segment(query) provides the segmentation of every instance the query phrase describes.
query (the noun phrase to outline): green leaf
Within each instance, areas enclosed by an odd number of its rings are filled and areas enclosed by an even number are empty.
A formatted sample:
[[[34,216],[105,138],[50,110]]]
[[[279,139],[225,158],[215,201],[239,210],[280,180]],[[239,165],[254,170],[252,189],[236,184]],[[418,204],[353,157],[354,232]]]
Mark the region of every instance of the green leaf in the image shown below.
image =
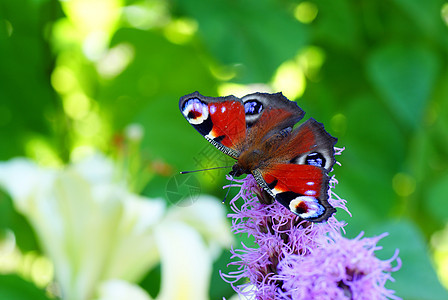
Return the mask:
[[[360,44],[359,31],[360,25],[356,16],[355,7],[349,1],[345,0],[330,1],[322,0],[317,0],[316,2],[318,6],[318,15],[311,30],[313,34],[313,38],[317,40],[321,43],[336,47],[337,48],[347,50],[355,50]]]
[[[50,74],[54,61],[46,38],[43,33],[44,29],[50,29],[50,25],[54,20],[59,6],[58,2],[52,1],[51,14],[47,13],[44,6],[45,2],[23,1],[0,1],[0,27],[6,26],[6,36],[4,27],[0,39],[0,56],[1,60],[0,75],[0,140],[5,141],[0,148],[0,160],[23,154],[24,150],[23,140],[28,138],[29,134],[38,133],[48,134],[50,131],[47,117],[52,115],[56,109],[57,100],[50,84]]]
[[[44,291],[38,288],[33,284],[27,281],[16,275],[0,275],[0,299],[15,300],[49,300]]]
[[[393,119],[377,99],[368,95],[353,98],[344,112],[347,118],[347,131],[343,141],[337,144],[347,148],[337,159],[342,162],[342,167],[335,167],[335,174],[339,181],[338,188],[350,189],[352,193],[349,198],[343,194],[339,195],[347,200],[349,209],[353,207],[364,208],[360,210],[368,212],[370,216],[374,216],[379,219],[384,219],[388,217],[396,204],[396,196],[392,189],[392,179],[394,174],[400,170],[405,159],[405,138],[398,129]],[[366,216],[360,215],[354,209],[352,219],[362,225]],[[374,119],[368,116],[375,116]]]
[[[242,66],[237,70],[241,71],[237,80],[241,82],[264,82],[269,81],[273,73],[282,62],[291,58],[306,44],[308,35],[305,26],[293,18],[291,13],[274,1],[264,1],[252,0],[238,1],[216,0],[212,4],[205,0],[191,0],[189,1],[177,1],[177,5],[187,14],[198,20],[199,24],[199,34],[203,39],[205,48],[209,49],[219,61],[225,64],[238,64]]]
[[[28,221],[20,214],[14,209],[13,204],[11,198],[7,196],[4,192],[0,190],[0,230],[9,229],[13,231],[16,238],[16,242],[19,248],[23,251],[40,251],[35,235]]]
[[[230,269],[228,266],[228,264],[231,260],[231,254],[228,249],[224,249],[219,257],[215,262],[213,266],[213,272],[211,276],[210,288],[209,293],[209,299],[213,299],[220,300],[224,298],[229,299],[236,293],[233,289],[230,284],[224,281],[221,276],[220,271],[225,274],[228,274]],[[237,267],[231,269],[233,271],[237,271]],[[235,245],[240,245],[239,243]]]
[[[442,223],[448,222],[448,203],[447,199],[448,193],[448,173],[445,176],[437,179],[429,188],[427,195],[427,200],[422,202],[426,203],[426,208],[429,214],[430,214]]]
[[[435,53],[427,49],[414,46],[408,46],[401,44],[391,44],[386,46],[383,46],[372,53],[367,62],[367,70],[371,81],[378,91],[383,97],[392,114],[397,117],[402,124],[407,129],[414,129],[419,126],[428,101],[429,101],[438,71],[439,60]]]
[[[425,35],[430,36],[434,38],[436,42],[444,42],[446,47],[448,44],[448,39],[446,33],[446,27],[441,17],[440,17],[443,4],[447,2],[444,0],[433,0],[429,1],[413,0],[392,0],[400,7],[411,17],[413,22],[419,26]]]
[[[406,220],[401,221],[375,224],[370,230],[367,230],[368,236],[381,234],[383,232],[388,232],[389,236],[380,241],[380,245],[384,248],[376,253],[381,259],[386,259],[391,257],[396,249],[399,249],[399,256],[402,262],[402,266],[398,272],[391,273],[396,282],[386,285],[391,289],[395,290],[397,295],[407,300],[439,300],[448,299],[448,294],[447,290],[443,288],[438,279],[431,262],[426,243],[421,233],[414,223]]]

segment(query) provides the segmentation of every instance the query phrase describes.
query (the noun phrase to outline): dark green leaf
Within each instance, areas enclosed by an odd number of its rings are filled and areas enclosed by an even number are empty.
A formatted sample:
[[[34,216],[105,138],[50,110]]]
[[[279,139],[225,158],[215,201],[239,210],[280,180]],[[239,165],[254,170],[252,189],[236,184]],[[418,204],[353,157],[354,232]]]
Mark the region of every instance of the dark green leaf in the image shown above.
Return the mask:
[[[16,242],[19,248],[23,251],[34,251],[39,250],[35,236],[33,231],[30,225],[26,219],[14,209],[13,204],[11,198],[6,195],[3,191],[0,191],[0,230],[4,230],[8,229],[13,231],[16,238]]]
[[[391,117],[380,103],[375,98],[368,96],[353,98],[345,111],[347,118],[347,131],[343,141],[337,144],[346,148],[342,155],[336,159],[342,161],[342,167],[336,167],[335,171],[340,186],[353,192],[350,198],[343,194],[339,195],[348,200],[348,206],[363,207],[365,212],[380,219],[387,218],[396,204],[396,196],[392,189],[392,179],[394,174],[399,171],[404,161],[405,143],[405,138],[399,130]],[[365,215],[359,215],[352,211],[354,220],[359,220],[362,225]]]
[[[438,43],[444,44],[444,46],[448,46],[448,39],[446,29],[446,24],[444,24],[441,15],[441,11],[442,7],[446,1],[442,0],[421,1],[419,0],[394,0],[394,2],[404,10],[421,29],[424,34],[433,38]]]
[[[401,44],[392,44],[382,47],[373,52],[368,61],[367,68],[369,77],[377,90],[384,98],[385,103],[389,107],[391,114],[395,115],[406,129],[416,129],[421,123],[423,114],[430,97],[435,82],[439,67],[438,57],[432,52],[424,48],[413,46],[408,46]]]
[[[336,48],[352,51],[358,47],[360,42],[359,35],[359,24],[357,23],[355,6],[351,5],[349,1],[345,0],[331,1],[317,0],[318,10],[318,15],[311,30],[313,31],[313,38],[315,39],[320,43],[332,46]]]
[[[396,281],[387,285],[392,289],[396,290],[396,294],[406,300],[439,300],[448,299],[448,293],[441,285],[433,268],[427,246],[419,229],[412,223],[405,220],[398,222],[390,222],[377,224],[366,232],[377,235],[387,231],[390,235],[380,241],[380,245],[383,246],[383,250],[378,251],[378,256],[382,259],[387,259],[393,255],[395,249],[399,249],[399,256],[402,261],[402,266],[400,270],[391,274]]]
[[[0,275],[0,299],[9,300],[49,300],[44,291],[38,288],[33,284],[27,281],[16,275]]]
[[[4,141],[8,139],[8,143],[3,143],[0,149],[0,159],[6,159],[24,152],[23,142],[31,134],[38,133],[49,134],[48,120],[44,117],[54,112],[56,108],[56,98],[50,83],[50,72],[54,61],[48,44],[43,35],[43,28],[57,16],[44,13],[39,13],[46,1],[23,1],[1,1],[0,6],[0,27],[7,27],[0,36],[0,100],[0,139]],[[56,2],[55,6],[60,5]]]
[[[426,208],[429,214],[440,221],[442,223],[448,222],[448,203],[447,199],[448,195],[448,173],[443,177],[439,178],[428,188],[426,201],[423,202],[426,203]]]

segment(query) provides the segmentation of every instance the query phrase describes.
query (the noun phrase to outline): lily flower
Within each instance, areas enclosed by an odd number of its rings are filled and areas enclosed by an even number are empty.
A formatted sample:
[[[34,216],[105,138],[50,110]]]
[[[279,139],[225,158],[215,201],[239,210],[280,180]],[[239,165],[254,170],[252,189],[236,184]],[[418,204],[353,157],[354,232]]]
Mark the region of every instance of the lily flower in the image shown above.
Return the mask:
[[[162,285],[157,299],[183,299],[177,295],[184,295],[190,299],[207,299],[213,260],[218,250],[224,247],[229,247],[232,240],[224,209],[220,201],[211,197],[200,196],[193,208],[167,208],[163,199],[150,199],[130,192],[125,181],[120,179],[118,169],[113,162],[101,155],[95,155],[80,162],[61,169],[42,168],[29,159],[19,158],[0,163],[0,184],[11,196],[16,209],[26,217],[34,229],[43,250],[53,263],[56,283],[62,299],[67,300],[114,299],[138,299],[145,300],[152,298],[135,283],[160,262],[162,267]]]

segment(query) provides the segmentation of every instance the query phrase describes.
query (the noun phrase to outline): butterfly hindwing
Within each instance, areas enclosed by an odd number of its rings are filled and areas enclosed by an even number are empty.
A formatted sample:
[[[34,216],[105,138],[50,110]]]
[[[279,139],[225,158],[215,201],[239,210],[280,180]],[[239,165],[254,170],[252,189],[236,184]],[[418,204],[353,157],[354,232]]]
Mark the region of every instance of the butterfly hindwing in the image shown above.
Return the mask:
[[[325,220],[336,211],[328,202],[328,182],[329,178],[324,169],[311,165],[283,164],[278,164],[267,170],[261,171],[262,177],[269,189],[271,195],[274,199],[300,217],[309,221],[317,222]]]
[[[261,186],[276,200],[283,205],[302,218],[310,221],[317,222],[325,220],[336,211],[328,202],[328,184],[329,178],[328,173],[332,168],[335,162],[334,155],[334,145],[337,140],[326,132],[322,124],[313,119],[309,119],[284,138],[278,150],[272,153],[276,159],[271,161],[267,168],[260,168],[259,172],[262,176],[255,176],[255,172],[252,172]]]
[[[323,124],[318,122],[312,118],[311,118],[292,132],[291,138],[285,143],[285,147],[289,149],[290,163],[312,165],[324,168],[328,172],[331,170],[335,162],[334,153],[334,146],[338,140],[331,136],[324,128]]]
[[[237,147],[244,141],[246,134],[246,127],[244,106],[241,100],[233,96],[223,97],[207,97],[203,96],[197,92],[181,97],[179,103],[179,107],[182,113],[189,123],[211,143],[220,150],[231,157],[237,158],[239,154]]]

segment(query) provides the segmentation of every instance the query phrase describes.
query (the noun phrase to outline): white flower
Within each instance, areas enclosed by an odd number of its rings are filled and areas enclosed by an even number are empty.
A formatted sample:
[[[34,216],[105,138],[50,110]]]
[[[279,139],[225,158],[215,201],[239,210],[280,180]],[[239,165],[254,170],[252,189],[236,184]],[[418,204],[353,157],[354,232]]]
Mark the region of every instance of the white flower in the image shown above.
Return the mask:
[[[194,207],[166,209],[164,200],[145,198],[129,192],[124,181],[118,179],[117,169],[112,162],[100,155],[96,155],[83,161],[60,170],[43,168],[26,159],[14,159],[8,162],[0,163],[0,183],[12,196],[16,209],[27,218],[35,230],[44,251],[54,264],[56,281],[59,285],[64,300],[114,299],[150,299],[146,292],[133,283],[139,280],[161,260],[162,270],[162,285],[158,299],[181,299],[178,295],[187,295],[185,299],[207,299],[209,282],[213,260],[218,246],[223,247],[229,246],[231,241],[230,229],[225,219],[225,213],[219,200],[203,196]],[[129,290],[136,298],[121,297],[119,291]]]
[[[116,279],[112,279],[104,282],[99,286],[98,292],[99,296],[95,300],[121,300],[125,299],[140,300],[151,300],[151,297],[142,289],[138,285],[132,284],[126,281]]]

